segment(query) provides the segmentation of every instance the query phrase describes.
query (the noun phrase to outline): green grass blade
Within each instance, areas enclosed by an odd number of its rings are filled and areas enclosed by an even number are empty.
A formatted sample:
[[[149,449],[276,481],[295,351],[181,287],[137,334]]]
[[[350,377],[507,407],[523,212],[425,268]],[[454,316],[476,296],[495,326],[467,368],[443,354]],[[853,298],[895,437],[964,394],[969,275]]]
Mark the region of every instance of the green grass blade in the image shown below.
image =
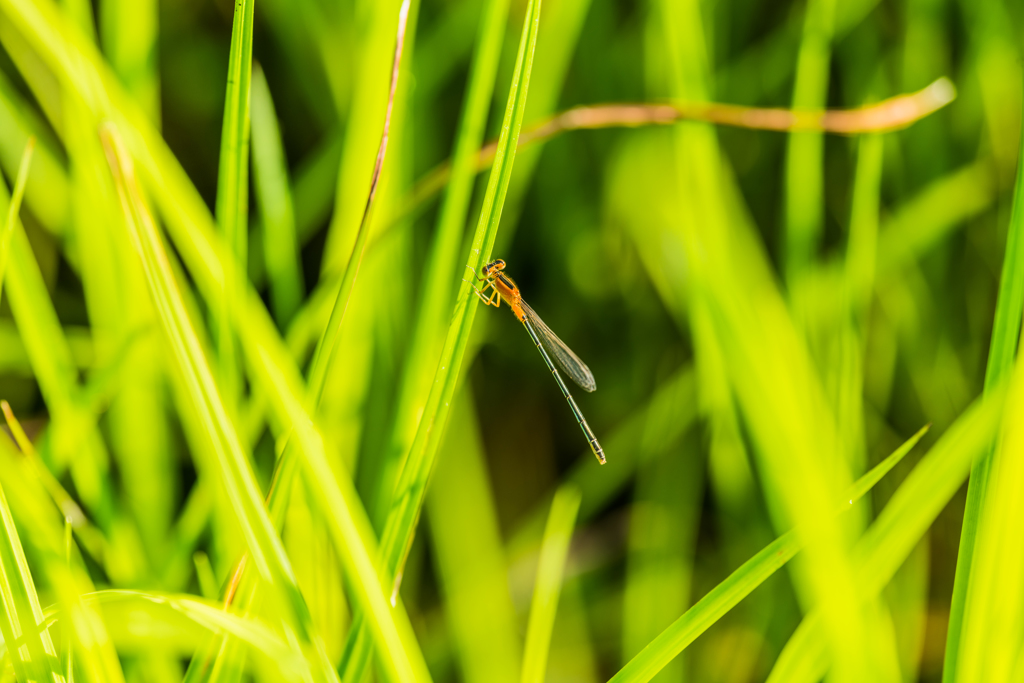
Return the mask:
[[[309,386],[311,405],[318,406],[322,396],[331,360],[339,339],[355,281],[359,272],[369,234],[372,215],[388,144],[391,120],[410,6],[410,0],[404,0],[399,12],[398,25],[383,131],[370,179],[369,191],[351,255],[347,263],[328,323],[315,351],[310,371]]]
[[[583,28],[589,14],[592,0],[564,0],[550,5],[545,12],[544,30],[538,38],[536,58],[545,67],[532,78],[531,93],[524,119],[528,124],[517,145],[517,172],[509,188],[509,195],[505,201],[506,228],[496,245],[499,253],[505,253],[506,246],[512,244],[527,193],[533,184],[535,173],[543,151],[542,145],[531,145],[537,138],[531,134],[537,124],[555,112],[563,93],[572,87],[572,82],[567,79],[574,57],[577,53]]]
[[[463,281],[426,406],[409,453],[405,458],[381,541],[380,573],[385,586],[391,585],[392,605],[396,602],[404,565],[420,515],[428,479],[448,415],[476,311],[470,283]],[[469,256],[469,264],[478,270],[490,255],[499,226],[503,201],[510,181],[516,146],[522,122],[539,25],[540,0],[532,0],[528,6],[502,127],[502,133]],[[365,649],[357,644],[365,641],[359,629],[352,628],[345,651],[352,653],[343,667],[343,681],[360,680],[367,661]]]
[[[351,38],[351,47],[348,57],[358,68],[348,85],[350,101],[345,121],[340,166],[334,169],[333,208],[322,256],[321,275],[340,277],[348,262],[358,253],[354,245],[365,210],[367,193],[367,178],[371,175],[379,145],[379,137],[388,99],[389,77],[393,68],[395,26],[401,3],[395,0],[367,4],[359,14],[358,30]],[[409,10],[415,25],[418,3]],[[399,110],[395,114],[398,119],[404,113]],[[331,64],[328,69],[337,68]]]
[[[0,489],[0,593],[4,614],[0,621],[0,628],[13,666],[19,681],[49,681],[60,682],[64,680],[56,650],[48,632],[44,626],[44,617],[29,567],[4,492]]]
[[[581,499],[579,490],[569,485],[560,488],[555,494],[543,539],[525,641],[521,683],[541,683],[544,679],[549,649],[569,547]]]
[[[364,616],[369,616],[369,629],[391,680],[406,682],[422,679],[425,668],[418,647],[401,631],[396,619],[401,617],[401,610],[389,608],[373,558],[376,554],[371,525],[350,478],[335,474],[328,461],[322,436],[313,426],[313,419],[303,403],[299,373],[292,362],[290,366],[284,360],[291,360],[282,344],[275,346],[259,341],[270,336],[255,332],[249,336],[254,343],[252,363],[259,381],[267,388],[272,406],[282,423],[294,428],[289,437],[305,460],[307,481],[326,516],[334,545],[344,564],[350,580],[356,587],[354,598]],[[255,293],[251,291],[252,307],[261,306]],[[364,632],[364,646],[369,654],[370,637]],[[265,317],[261,327],[273,329],[269,317]]]
[[[101,531],[94,526],[78,504],[40,460],[33,445],[6,400],[0,400],[0,410],[16,443],[24,455],[24,462],[32,471],[54,504],[60,511],[69,528],[74,530],[82,544],[96,561],[102,561],[109,556],[109,547]],[[109,573],[116,575],[114,571],[107,567]]]
[[[1024,447],[1024,365],[1018,363],[1014,371],[1002,433],[997,447],[982,457],[989,462],[983,495],[971,546],[969,584],[962,610],[962,618],[954,644],[959,651],[952,661],[954,680],[966,683],[1018,680],[1020,674],[1019,649],[1024,636],[1024,589],[1020,581],[1024,566],[1024,547],[1015,538],[1024,523],[1024,498],[1019,494],[1024,483],[1024,460],[1020,456]],[[976,462],[972,477],[978,468]]]
[[[774,541],[736,570],[724,581],[714,588],[649,644],[610,679],[610,683],[642,683],[650,680],[701,634],[708,629],[752,591],[788,562],[800,550],[800,542],[794,533],[788,533]]]
[[[875,277],[878,234],[879,196],[882,175],[883,137],[879,135],[869,135],[862,138],[858,146],[857,173],[854,186],[854,194],[847,247],[845,268],[847,282],[848,304],[860,330],[864,327],[863,319],[866,314]]]
[[[215,226],[202,199],[169,149],[137,108],[99,65],[98,56],[66,29],[48,7],[17,0],[0,0],[0,6],[53,70],[69,76],[87,67],[92,69],[93,83],[103,88],[93,96],[108,100],[125,128],[126,142],[135,156],[175,244],[207,302],[217,302],[226,278],[236,278],[240,289],[245,282],[235,268],[227,248],[215,237]],[[334,471],[328,463],[322,440],[313,430],[314,437],[299,450],[310,474],[310,487],[317,496],[330,526],[333,542],[356,588],[355,595],[373,619],[370,623],[386,665],[404,673],[399,680],[413,680],[411,660],[422,663],[422,654],[405,625],[400,633],[381,590],[371,557],[374,553],[369,522],[352,484],[343,472]],[[301,378],[294,362],[281,341],[258,295],[250,289],[245,309],[234,311],[240,317],[236,324],[247,329],[241,340],[249,363],[268,387],[281,423],[311,424],[311,416],[305,411]],[[194,449],[209,448],[202,435],[201,423],[195,421]],[[69,78],[69,86],[82,87],[81,80]],[[192,407],[185,407],[182,411],[190,418]],[[417,677],[426,670],[417,663]],[[273,378],[281,378],[281,384],[270,384]]]
[[[160,104],[160,85],[158,68],[159,6],[157,0],[105,0],[99,5],[100,41],[105,55],[127,90],[132,95],[155,126],[159,127],[161,118]]]
[[[859,592],[866,599],[879,594],[888,583],[962,483],[972,461],[987,450],[995,435],[1002,415],[1005,391],[1001,389],[992,392],[965,411],[914,469],[890,500],[886,507],[854,548]],[[769,681],[803,681],[807,683],[822,679],[832,661],[827,649],[819,612],[815,610],[805,618],[805,622],[780,654]]]
[[[109,125],[103,129],[103,140],[133,243],[143,264],[149,286],[164,328],[216,456],[220,474],[244,537],[247,549],[261,577],[279,588],[290,606],[302,640],[320,649],[309,618],[309,614],[295,581],[294,574],[282,544],[270,520],[249,462],[219,393],[208,363],[185,309],[161,241],[135,181],[131,163],[113,127]],[[330,681],[333,670],[326,661],[315,663],[322,677]]]
[[[384,654],[392,678],[403,681],[428,675],[417,648],[408,646],[410,636],[400,633],[380,593],[380,583],[365,551],[371,544],[366,541],[372,535],[362,521],[364,512],[354,510],[350,501],[358,499],[355,490],[350,488],[344,493],[336,489],[324,489],[323,483],[335,478],[324,456],[320,436],[307,428],[298,434],[307,464],[316,471],[312,478],[315,488],[324,494],[322,504],[331,514],[330,532],[361,589],[357,601],[370,613],[370,624],[380,652]],[[372,213],[388,144],[391,119],[411,3],[406,0],[400,8],[383,131],[370,181],[370,188],[352,257],[346,266],[329,320],[314,354],[306,402],[314,412],[323,394],[329,366],[342,330],[353,287],[358,274],[370,229]],[[304,409],[293,400],[294,393],[286,389],[287,381],[263,356],[257,361],[274,390],[278,411],[289,415],[289,423],[308,424]],[[293,449],[286,448],[279,461],[270,503],[275,518],[283,515],[291,484]],[[350,640],[363,633],[361,621],[359,628],[351,628]],[[362,637],[361,652],[368,652],[369,638]],[[299,422],[294,421],[296,412],[304,415]],[[351,487],[350,480],[343,485]]]
[[[611,679],[609,683],[643,683],[650,680],[690,644],[798,553],[802,545],[799,535],[794,530],[782,535],[733,572],[689,609],[631,660]],[[858,480],[847,493],[847,503],[840,510],[857,501],[913,448],[927,431],[923,428],[905,442],[885,460]]]
[[[250,106],[250,91],[252,67],[253,17],[255,0],[242,0],[235,4],[222,129],[217,189],[216,212],[218,224],[240,268],[245,272],[248,255],[248,217]],[[241,305],[242,292],[235,292],[230,283],[226,281],[216,318],[218,322],[217,337],[221,377],[229,409],[233,411],[235,402],[240,398],[240,382],[237,371],[230,309]]]
[[[5,75],[0,74],[0,162],[8,175],[15,175],[24,149],[29,138],[35,137],[39,143],[34,158],[26,190],[25,202],[46,229],[57,235],[63,234],[67,221],[69,188],[67,174],[59,157],[58,146],[48,128],[25,98]]]
[[[521,649],[519,626],[510,594],[507,565],[498,519],[497,503],[493,498],[477,419],[468,387],[464,385],[453,406],[451,418],[426,500],[432,551],[445,597],[447,620],[454,638],[465,683],[518,683],[520,677]]]
[[[636,471],[629,521],[628,550],[622,608],[622,637],[621,662],[626,662],[638,653],[690,606],[696,544],[705,497],[699,483],[704,481],[703,464],[682,448],[667,448],[659,453],[664,444],[658,443],[644,434],[632,447],[647,455]],[[682,659],[670,663],[662,678],[676,680],[684,677],[685,667]]]
[[[101,525],[109,521],[110,511],[109,481],[106,477],[109,457],[95,424],[95,418],[81,402],[77,368],[27,235],[17,215],[12,213],[13,219],[6,273],[7,297],[40,389],[52,417],[53,454],[57,467],[69,467],[79,495]],[[5,188],[0,183],[0,211],[7,212],[9,199]]]
[[[262,69],[257,64],[253,70],[251,139],[252,147],[252,160],[256,198],[262,220],[264,254],[274,316],[280,326],[287,326],[304,296],[304,284],[291,190],[281,134],[270,91]]]
[[[87,0],[64,0],[60,3],[63,13],[67,16],[71,23],[77,27],[87,39],[93,42],[96,42],[96,23],[92,3]]]
[[[786,245],[785,253],[788,282],[794,282],[807,270],[816,257],[820,246],[824,217],[824,142],[822,133],[802,132],[789,135],[786,171]],[[833,28],[836,0],[813,0],[806,5],[802,40],[799,52],[793,97],[793,109],[822,110],[827,97]]]
[[[35,139],[30,137],[23,153],[13,193],[8,207],[8,211],[2,234],[0,234],[0,295],[2,295],[2,290],[11,241],[21,205],[35,144]]]
[[[273,626],[255,617],[237,615],[224,610],[221,604],[187,595],[165,594],[132,590],[103,590],[86,593],[81,596],[83,606],[96,611],[109,630],[109,636],[114,644],[137,648],[140,643],[163,644],[183,656],[187,656],[202,640],[207,633],[226,633],[244,643],[261,666],[276,670],[284,680],[309,680],[309,670],[299,650],[274,630]],[[62,615],[55,606],[44,611],[46,627],[62,622]]]
[[[985,377],[985,388],[988,393],[1008,376],[1014,364],[1024,304],[1024,164],[1019,163],[1015,186],[1013,204],[1010,219]],[[980,529],[981,511],[985,504],[989,474],[992,466],[993,454],[991,450],[977,459],[971,468],[960,540],[947,635],[942,683],[951,683],[956,680],[962,628],[974,555],[974,548]],[[1020,142],[1024,150],[1024,134]]]
[[[982,160],[970,164],[935,180],[897,208],[880,226],[875,259],[876,280],[883,281],[902,275],[908,268],[920,262],[925,256],[939,248],[958,230],[968,225],[970,220],[990,209],[997,198],[997,178],[990,161]],[[821,306],[831,305],[832,298],[815,296],[815,292],[834,291],[845,286],[846,267],[835,261],[808,274],[793,297],[802,301],[816,301]],[[865,301],[872,293],[855,289],[849,294],[854,301]],[[813,314],[827,319],[828,311],[817,309]],[[861,283],[849,283],[859,287]]]
[[[691,324],[698,333],[696,354],[720,354],[740,412],[752,439],[751,452],[759,458],[762,484],[770,517],[778,532],[795,526],[808,549],[793,567],[793,584],[802,609],[823,605],[831,649],[840,654],[842,676],[875,678],[876,663],[862,645],[871,629],[869,611],[855,601],[851,553],[854,528],[844,530],[829,513],[829,506],[853,480],[848,463],[842,457],[833,416],[813,357],[784,301],[758,235],[737,204],[738,189],[734,188],[714,131],[706,125],[691,124],[675,127],[675,156],[681,209],[676,220],[679,253],[693,274]],[[671,94],[690,99],[707,99],[710,75],[703,67],[709,60],[698,2],[669,2],[662,2],[664,31],[674,66]]]
[[[22,530],[22,539],[33,559],[40,585],[45,585],[47,595],[55,596],[69,626],[61,632],[65,652],[74,647],[76,670],[86,671],[89,679],[123,683],[124,679],[116,653],[97,614],[82,602],[81,595],[95,590],[73,545],[68,520],[73,520],[80,532],[82,515],[58,503],[60,514],[55,514],[56,510],[49,499],[46,478],[51,477],[32,454],[32,447],[23,436],[19,424],[9,417],[9,422],[25,452],[19,454],[6,442],[0,442],[0,478],[8,496],[7,501],[11,513]],[[68,681],[74,678],[68,663]]]
[[[829,350],[822,351],[825,380],[830,392],[844,459],[848,462],[854,474],[861,474],[867,467],[867,455],[864,407],[864,369],[871,296],[874,286],[883,156],[883,137],[877,134],[862,137],[859,142],[844,267],[845,279],[840,306],[841,317],[836,327],[824,326],[824,334],[831,337]]]
[[[453,155],[451,179],[442,205],[421,286],[418,309],[399,389],[395,422],[380,483],[383,518],[387,512],[398,467],[414,439],[418,421],[430,390],[430,384],[444,338],[444,328],[451,305],[459,250],[462,246],[465,225],[475,178],[475,154],[483,139],[495,83],[508,12],[509,0],[491,0],[484,6]]]
[[[476,312],[472,299],[472,285],[464,281],[461,286],[452,321],[424,413],[410,451],[406,458],[382,541],[384,578],[400,582],[401,567],[408,551],[419,515],[428,477],[441,436]],[[521,128],[539,23],[540,0],[531,0],[527,13],[502,128],[502,136],[469,255],[469,265],[478,270],[488,260],[499,226],[503,201],[510,180],[518,135]]]

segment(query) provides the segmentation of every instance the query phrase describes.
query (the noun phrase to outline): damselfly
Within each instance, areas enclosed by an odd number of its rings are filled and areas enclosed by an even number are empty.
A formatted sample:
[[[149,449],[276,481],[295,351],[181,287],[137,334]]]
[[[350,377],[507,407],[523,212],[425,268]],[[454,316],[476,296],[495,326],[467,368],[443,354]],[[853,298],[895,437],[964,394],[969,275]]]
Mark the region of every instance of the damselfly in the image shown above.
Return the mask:
[[[518,288],[512,279],[502,272],[506,265],[504,260],[496,259],[482,268],[482,277],[476,278],[485,283],[483,290],[473,287],[475,293],[485,304],[500,307],[500,302],[504,300],[523,324],[545,361],[585,435],[594,454],[602,465],[606,462],[603,450],[585,419],[552,361],[552,355],[560,366],[580,387],[589,392],[596,390],[594,378],[588,367],[567,347],[523,300]],[[492,291],[490,295],[486,294],[488,286]]]

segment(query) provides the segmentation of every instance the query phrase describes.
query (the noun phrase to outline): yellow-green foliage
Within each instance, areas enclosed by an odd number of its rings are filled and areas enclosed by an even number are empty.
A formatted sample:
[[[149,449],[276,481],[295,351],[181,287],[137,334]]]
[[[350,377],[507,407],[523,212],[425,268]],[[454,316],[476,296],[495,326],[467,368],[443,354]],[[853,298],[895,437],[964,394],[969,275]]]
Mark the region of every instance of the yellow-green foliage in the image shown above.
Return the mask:
[[[1024,14],[1019,2],[680,0],[0,0],[0,394],[9,436],[0,442],[0,681],[209,682],[278,680],[505,683],[552,681],[885,681],[1001,682],[1024,677],[1023,371],[1015,365],[1024,308],[1024,175],[1019,174]],[[609,460],[599,466],[525,330],[505,309],[483,309],[471,290],[483,265],[500,256],[526,299],[593,370],[599,391],[573,393]]]

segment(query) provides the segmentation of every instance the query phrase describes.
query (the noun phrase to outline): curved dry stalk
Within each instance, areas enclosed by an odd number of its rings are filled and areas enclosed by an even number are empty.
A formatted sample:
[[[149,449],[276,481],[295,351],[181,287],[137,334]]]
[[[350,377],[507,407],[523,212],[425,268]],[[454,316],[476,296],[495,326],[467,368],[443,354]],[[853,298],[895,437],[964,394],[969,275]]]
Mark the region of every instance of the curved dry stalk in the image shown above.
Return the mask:
[[[326,379],[327,369],[339,336],[351,293],[365,250],[370,221],[388,145],[391,119],[411,0],[405,0],[400,8],[394,55],[390,77],[389,91],[382,136],[371,175],[369,192],[353,251],[339,286],[329,321],[317,345],[311,366],[307,400],[314,411],[319,404]],[[294,472],[290,468],[286,474],[285,466],[296,457],[282,445],[282,453],[277,462],[266,501],[273,514],[275,498],[280,495],[282,478],[290,478]],[[245,567],[246,556],[243,556],[235,566],[225,592],[224,603],[229,605],[236,596]]]
[[[311,368],[307,397],[311,410],[315,411],[321,399],[328,367],[340,333],[352,290],[365,251],[370,221],[385,158],[389,137],[392,113],[411,0],[405,0],[400,8],[394,56],[391,70],[389,91],[382,136],[371,175],[369,192],[353,250],[339,285],[329,321],[317,345]],[[290,437],[281,446],[282,451],[276,465],[266,500],[271,515],[276,521],[282,512],[287,495],[282,493],[290,488],[289,480],[294,476],[296,455],[292,448],[287,448]],[[225,590],[224,601],[226,606],[236,599],[246,565],[248,555],[243,555],[235,566]]]
[[[400,8],[396,42],[386,111],[382,136],[374,166],[366,205],[353,249],[342,280],[328,324],[314,354],[309,381],[309,389],[312,405],[318,404],[322,394],[331,357],[338,340],[352,291],[365,251],[370,221],[387,148],[392,111],[396,91],[410,5],[409,0],[405,0]]]
[[[949,104],[957,95],[950,79],[942,77],[917,92],[896,96],[865,107],[816,111],[803,111],[778,108],[762,108],[720,103],[693,102],[645,104],[622,103],[586,105],[570,109],[534,124],[522,132],[518,148],[546,141],[564,132],[576,130],[659,125],[668,125],[682,121],[696,121],[726,126],[781,132],[816,131],[841,135],[849,135],[897,130],[908,126]],[[416,211],[447,184],[450,176],[450,163],[445,161],[417,181],[408,199],[389,222],[389,227]],[[492,140],[478,151],[476,164],[479,171],[486,169],[493,161],[497,143]]]

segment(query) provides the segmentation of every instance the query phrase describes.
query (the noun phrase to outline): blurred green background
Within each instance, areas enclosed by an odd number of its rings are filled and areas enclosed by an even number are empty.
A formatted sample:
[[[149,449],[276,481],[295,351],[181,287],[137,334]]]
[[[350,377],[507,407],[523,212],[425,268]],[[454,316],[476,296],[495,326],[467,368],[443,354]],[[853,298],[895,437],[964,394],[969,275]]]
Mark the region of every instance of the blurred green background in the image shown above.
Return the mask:
[[[599,389],[573,393],[609,457],[600,468],[531,341],[505,308],[478,310],[437,457],[417,482],[430,485],[401,582],[401,599],[433,681],[519,680],[544,523],[558,487],[581,495],[551,637],[544,681],[606,681],[707,592],[783,532],[802,523],[821,548],[768,579],[656,675],[657,681],[841,680],[1018,680],[1024,631],[1019,558],[1006,559],[1020,513],[1009,493],[980,518],[1005,522],[978,537],[983,586],[967,595],[960,674],[943,669],[971,458],[987,453],[998,426],[978,427],[978,447],[957,443],[958,463],[905,498],[922,519],[886,521],[906,536],[885,579],[863,593],[863,559],[888,505],[928,451],[995,382],[990,356],[1020,146],[1024,4],[1007,0],[543,0],[524,125],[583,104],[700,101],[807,110],[863,107],[950,78],[958,94],[951,104],[899,131],[847,136],[753,130],[693,122],[566,132],[518,152],[494,248],[530,305],[591,368]],[[96,588],[221,600],[246,546],[233,515],[249,516],[229,494],[125,231],[123,213],[95,132],[102,121],[148,121],[162,135],[212,216],[217,208],[235,3],[219,0],[3,0],[0,5],[0,163],[11,187],[29,134],[38,138],[21,215],[30,252],[15,233],[0,310],[0,389],[59,486],[4,444],[0,479],[42,608]],[[417,196],[417,182],[452,156],[465,120],[468,84],[492,50],[494,87],[479,90],[487,141],[499,137],[527,1],[419,0],[412,3],[385,169],[363,260],[316,419],[338,481],[351,480],[379,538],[436,369],[482,203],[488,172],[469,182],[466,208],[444,193]],[[306,369],[353,249],[382,127],[399,4],[398,0],[256,0],[252,35],[252,115],[247,238],[236,252],[299,368]],[[170,228],[164,240],[182,297],[263,496],[287,433],[271,390],[241,348],[258,332],[224,315],[184,231]],[[215,655],[207,631],[140,604],[104,604],[101,618],[119,657],[77,675],[98,680],[275,679],[278,674],[235,653],[226,673],[196,664]],[[328,661],[344,670],[354,614],[352,580],[308,481],[287,503],[281,537]],[[851,513],[823,523],[848,486],[928,423],[925,439]],[[72,593],[62,593],[61,488],[81,507]],[[193,197],[175,178],[141,170],[162,225]],[[290,634],[288,611],[270,599],[250,607],[274,633]],[[816,646],[790,641],[812,611],[823,635]],[[96,653],[79,628],[59,641]],[[1019,304],[1010,310],[1010,363],[1020,323]],[[446,219],[454,227],[446,258],[437,236]],[[814,662],[808,670],[785,670],[786,654]],[[1013,444],[1015,419],[1007,412],[1000,442]],[[128,134],[132,157],[147,170],[139,143]],[[22,679],[7,652],[5,680]],[[1018,483],[1012,465],[994,480]],[[112,78],[91,75],[105,61]]]

